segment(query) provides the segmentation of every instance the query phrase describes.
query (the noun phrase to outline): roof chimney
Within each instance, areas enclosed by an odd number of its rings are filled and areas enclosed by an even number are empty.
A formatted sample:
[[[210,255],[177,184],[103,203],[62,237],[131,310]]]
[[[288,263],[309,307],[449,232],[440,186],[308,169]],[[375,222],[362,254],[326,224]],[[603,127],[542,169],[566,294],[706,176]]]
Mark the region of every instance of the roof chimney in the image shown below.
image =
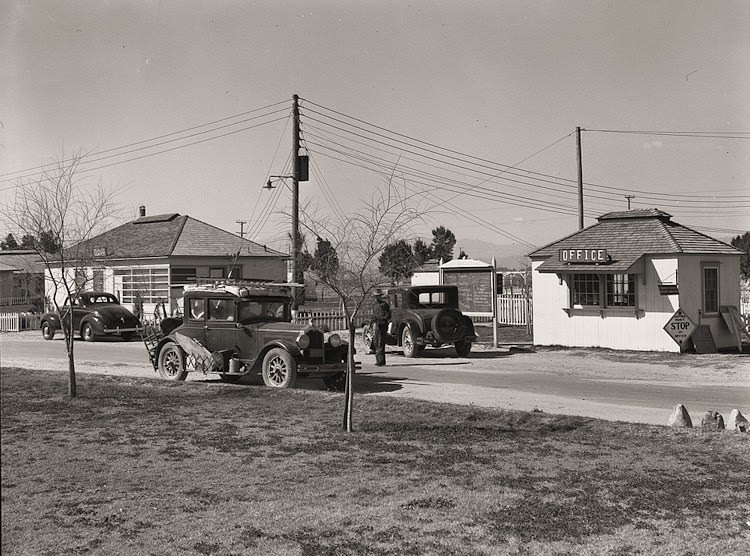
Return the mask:
[[[145,205],[141,205],[140,207],[139,205],[139,217],[145,217],[146,215],[146,209]]]

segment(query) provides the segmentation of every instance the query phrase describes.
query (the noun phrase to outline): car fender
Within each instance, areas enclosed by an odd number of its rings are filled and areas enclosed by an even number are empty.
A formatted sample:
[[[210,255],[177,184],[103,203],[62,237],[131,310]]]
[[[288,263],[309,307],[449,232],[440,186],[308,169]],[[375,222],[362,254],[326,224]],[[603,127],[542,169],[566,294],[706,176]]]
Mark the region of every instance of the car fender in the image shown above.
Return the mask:
[[[415,339],[420,339],[424,336],[424,332],[421,325],[421,321],[413,318],[408,318],[403,320],[398,328],[397,345],[400,346],[402,345],[403,330],[405,329],[407,325],[411,327],[412,332],[414,335]]]
[[[44,323],[47,322],[49,323],[51,327],[57,330],[61,330],[62,328],[59,316],[53,313],[47,313],[41,317],[40,322],[40,329]]]
[[[280,348],[288,352],[296,359],[300,358],[302,354],[300,348],[296,344],[296,343],[281,339],[277,339],[268,342],[262,347],[257,356],[250,366],[250,367],[255,368],[261,364],[266,355],[271,349]]]
[[[79,330],[82,330],[85,324],[90,323],[92,326],[96,334],[103,334],[105,326],[101,318],[94,314],[90,314],[84,316],[81,320],[79,327]]]

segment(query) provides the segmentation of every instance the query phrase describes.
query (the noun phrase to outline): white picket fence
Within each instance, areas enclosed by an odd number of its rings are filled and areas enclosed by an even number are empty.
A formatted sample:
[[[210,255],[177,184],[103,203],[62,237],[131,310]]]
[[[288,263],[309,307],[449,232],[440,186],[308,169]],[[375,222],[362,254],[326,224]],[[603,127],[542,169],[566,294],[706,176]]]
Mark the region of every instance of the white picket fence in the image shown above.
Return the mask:
[[[526,299],[524,294],[503,294],[498,296],[498,323],[506,325],[526,325],[531,315],[531,301]],[[300,309],[293,319],[294,323],[301,324],[310,322],[319,326],[326,326],[331,330],[342,330],[346,328],[344,315],[337,309],[311,310]],[[371,320],[368,312],[357,316],[355,323],[358,328]],[[472,317],[475,322],[491,322],[491,317]]]
[[[497,297],[498,305],[498,323],[508,325],[525,325],[530,322],[533,322],[533,317],[531,309],[531,299],[527,299],[524,294],[502,294]]]
[[[16,332],[26,330],[32,330],[39,329],[40,325],[40,315],[27,313],[0,313],[0,331],[5,332]]]
[[[305,310],[299,309],[291,321],[297,324],[311,323],[317,326],[323,327],[327,327],[331,330],[346,330],[346,320],[344,315],[337,309],[317,310]],[[362,327],[364,324],[369,322],[371,318],[369,314],[359,314],[354,320],[357,328]]]

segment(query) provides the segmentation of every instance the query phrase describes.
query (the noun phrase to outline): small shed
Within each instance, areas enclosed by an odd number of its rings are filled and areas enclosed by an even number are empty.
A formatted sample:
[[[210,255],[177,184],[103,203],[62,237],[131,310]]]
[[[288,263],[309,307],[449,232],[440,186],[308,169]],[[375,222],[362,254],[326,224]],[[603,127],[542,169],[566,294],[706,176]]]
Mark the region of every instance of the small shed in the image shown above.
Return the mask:
[[[671,215],[657,209],[637,209],[600,215],[597,223],[531,252],[533,279],[534,344],[634,350],[678,352],[687,348],[689,343],[678,344],[665,328],[680,308],[691,324],[709,335],[716,349],[738,346],[738,336],[733,328],[732,312],[738,313],[740,303],[740,259],[743,253],[730,245],[672,221]]]

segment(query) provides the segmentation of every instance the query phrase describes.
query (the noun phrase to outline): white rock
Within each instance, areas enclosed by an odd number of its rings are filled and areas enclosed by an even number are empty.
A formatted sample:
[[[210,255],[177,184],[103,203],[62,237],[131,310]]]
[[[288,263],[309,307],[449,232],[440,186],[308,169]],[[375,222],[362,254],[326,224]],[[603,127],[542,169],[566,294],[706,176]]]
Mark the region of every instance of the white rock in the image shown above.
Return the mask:
[[[740,413],[738,409],[733,409],[731,412],[727,422],[727,430],[731,430],[745,433],[750,432],[750,424],[746,418]]]
[[[668,424],[671,427],[675,427],[692,428],[692,422],[688,412],[685,407],[681,404],[677,404],[675,407],[673,412],[669,419]]]

